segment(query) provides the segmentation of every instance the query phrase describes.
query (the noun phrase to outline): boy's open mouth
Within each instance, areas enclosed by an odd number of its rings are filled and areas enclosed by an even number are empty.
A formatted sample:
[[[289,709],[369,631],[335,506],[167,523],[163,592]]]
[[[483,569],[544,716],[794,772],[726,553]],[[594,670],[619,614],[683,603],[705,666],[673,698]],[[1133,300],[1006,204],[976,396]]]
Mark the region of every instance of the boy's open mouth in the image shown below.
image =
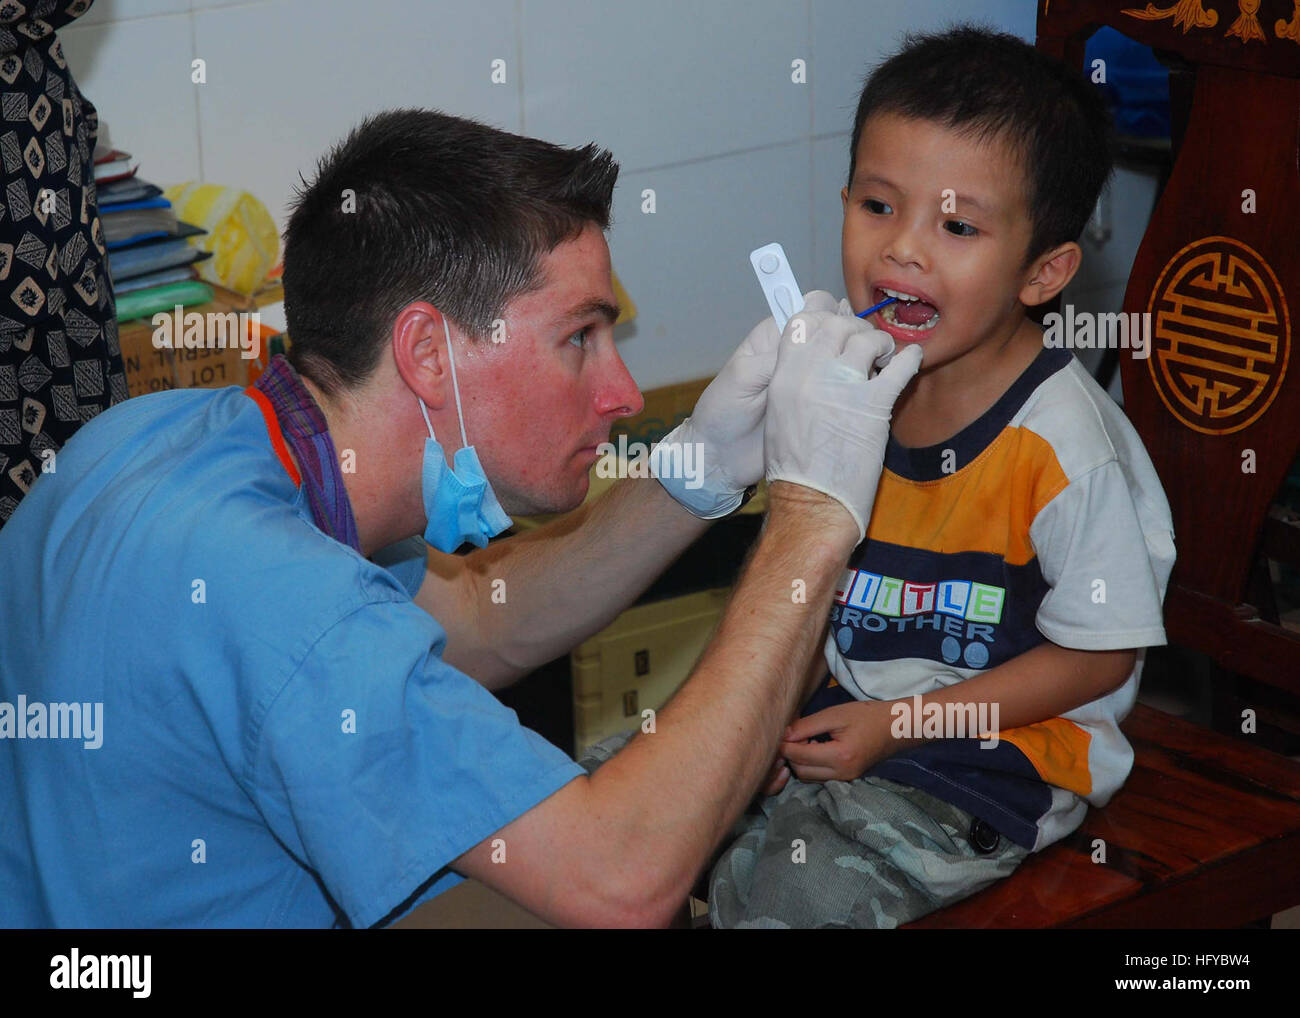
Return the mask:
[[[897,302],[887,306],[877,313],[886,323],[908,330],[923,332],[933,329],[938,323],[940,315],[936,306],[917,295],[904,291],[878,286],[874,288],[873,304],[892,296],[898,298]]]

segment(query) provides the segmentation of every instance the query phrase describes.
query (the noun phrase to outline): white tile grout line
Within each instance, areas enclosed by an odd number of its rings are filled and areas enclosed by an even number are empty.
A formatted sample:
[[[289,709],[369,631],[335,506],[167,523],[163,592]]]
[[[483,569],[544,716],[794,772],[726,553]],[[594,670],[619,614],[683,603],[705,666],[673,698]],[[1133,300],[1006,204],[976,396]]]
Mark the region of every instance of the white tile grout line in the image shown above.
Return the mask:
[[[95,29],[120,24],[201,14],[252,7],[269,7],[275,0],[245,0],[245,2],[226,4],[213,7],[194,7],[194,0],[190,0],[190,6],[185,9],[124,16],[99,18],[86,22],[79,18],[58,29],[59,33],[71,29]]]
[[[817,68],[814,41],[812,0],[806,0],[806,38],[808,69],[807,74],[808,102],[808,138],[807,147],[809,195],[808,218],[808,248],[810,259],[814,264],[817,260],[817,217],[815,213],[817,202],[817,182],[815,176],[814,142],[812,132],[815,126],[815,91]]]
[[[805,134],[778,141],[769,142],[758,145],[703,155],[667,163],[644,166],[632,165],[625,165],[624,173],[641,173],[656,172],[705,163],[716,160],[811,143],[822,139]]]
[[[192,86],[195,120],[195,149],[197,157],[198,167],[197,179],[201,182],[206,179],[201,123],[201,108],[199,100],[199,90]],[[190,33],[191,49],[191,67],[193,60],[197,58],[197,39],[196,20],[191,0],[191,9],[188,16]]]
[[[526,120],[526,108],[524,86],[523,31],[523,0],[515,0],[516,83],[519,107],[519,133],[527,137]]]

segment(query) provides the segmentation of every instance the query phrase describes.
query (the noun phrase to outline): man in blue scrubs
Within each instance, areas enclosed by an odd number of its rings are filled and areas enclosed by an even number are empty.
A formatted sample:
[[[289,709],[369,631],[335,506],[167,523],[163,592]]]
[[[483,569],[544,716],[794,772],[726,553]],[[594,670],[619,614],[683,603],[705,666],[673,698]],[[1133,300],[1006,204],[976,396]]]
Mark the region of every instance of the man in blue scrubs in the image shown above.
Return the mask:
[[[751,333],[675,437],[698,446],[706,466],[702,479],[629,480],[543,530],[482,547],[517,514],[571,510],[582,502],[597,444],[643,401],[611,341],[616,309],[604,236],[617,166],[595,147],[572,151],[424,110],[375,116],[328,155],[297,201],[285,239],[286,310],[294,349],[249,390],[175,391],[133,399],[96,418],[70,442],[0,534],[0,924],[38,926],[370,926],[384,924],[471,874],[552,922],[580,925],[658,924],[668,920],[768,769],[782,730],[802,696],[834,584],[870,513],[892,402],[917,366],[901,357],[869,382],[868,367],[891,343],[823,295],[811,295],[793,343],[783,343],[770,319]],[[772,483],[770,517],[715,640],[656,726],[591,776],[519,722],[490,694],[604,627],[716,518],[733,510],[765,470]]]

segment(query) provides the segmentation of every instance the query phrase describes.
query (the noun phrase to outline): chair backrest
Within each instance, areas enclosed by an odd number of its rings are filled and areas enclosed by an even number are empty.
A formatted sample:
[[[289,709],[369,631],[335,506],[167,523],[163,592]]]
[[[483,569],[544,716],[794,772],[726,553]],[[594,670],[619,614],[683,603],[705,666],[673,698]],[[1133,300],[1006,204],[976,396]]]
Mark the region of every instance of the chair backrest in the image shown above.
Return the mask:
[[[1300,387],[1292,341],[1300,281],[1300,4],[1287,0],[1169,0],[1168,7],[1088,0],[1040,0],[1037,47],[1082,69],[1086,40],[1104,24],[1190,65],[1195,80],[1185,121],[1174,110],[1175,162],[1135,259],[1124,301],[1124,313],[1149,315],[1151,346],[1148,358],[1123,355],[1121,367],[1126,412],[1141,436],[1165,487],[1173,514],[1178,556],[1165,609],[1169,640],[1208,653],[1226,667],[1300,694],[1300,638],[1258,619],[1243,602],[1271,502],[1300,450]]]

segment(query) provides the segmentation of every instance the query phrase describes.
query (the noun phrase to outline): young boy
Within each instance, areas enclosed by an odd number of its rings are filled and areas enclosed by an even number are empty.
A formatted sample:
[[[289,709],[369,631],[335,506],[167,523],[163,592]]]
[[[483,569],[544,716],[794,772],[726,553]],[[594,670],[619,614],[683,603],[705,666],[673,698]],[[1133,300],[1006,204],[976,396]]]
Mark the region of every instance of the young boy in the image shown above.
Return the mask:
[[[966,27],[913,39],[866,82],[857,110],[843,210],[842,261],[848,300],[859,310],[893,294],[901,299],[872,318],[900,344],[922,344],[923,367],[896,405],[887,457],[866,539],[855,551],[831,611],[825,655],[810,678],[829,676],[785,736],[760,812],[745,816],[711,876],[709,909],[715,926],[898,926],[981,890],[1080,825],[1089,805],[1104,806],[1129,774],[1133,754],[1118,725],[1134,706],[1144,647],[1165,643],[1161,605],[1174,554],[1169,507],[1144,448],[1122,412],[1066,349],[1049,349],[1025,309],[1057,296],[1080,266],[1077,242],[1111,169],[1109,119],[1094,85],[1015,38]]]

